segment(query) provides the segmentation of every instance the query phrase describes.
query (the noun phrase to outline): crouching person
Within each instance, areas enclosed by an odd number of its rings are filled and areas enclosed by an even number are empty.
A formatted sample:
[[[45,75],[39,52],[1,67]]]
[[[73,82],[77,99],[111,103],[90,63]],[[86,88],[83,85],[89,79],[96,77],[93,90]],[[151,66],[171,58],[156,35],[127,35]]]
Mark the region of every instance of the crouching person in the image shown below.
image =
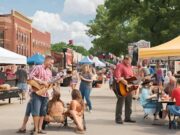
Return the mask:
[[[65,121],[64,110],[64,104],[62,100],[60,98],[60,92],[56,91],[54,91],[52,99],[48,102],[48,108],[47,115],[45,117],[45,121],[48,122],[52,122],[63,123]]]
[[[83,118],[84,110],[84,103],[82,99],[82,97],[80,91],[75,89],[76,90],[73,90],[71,94],[72,98],[72,101],[71,101],[68,109],[66,113],[66,115],[72,119],[76,125],[77,126],[75,130],[76,133],[80,133],[83,134],[84,132]]]

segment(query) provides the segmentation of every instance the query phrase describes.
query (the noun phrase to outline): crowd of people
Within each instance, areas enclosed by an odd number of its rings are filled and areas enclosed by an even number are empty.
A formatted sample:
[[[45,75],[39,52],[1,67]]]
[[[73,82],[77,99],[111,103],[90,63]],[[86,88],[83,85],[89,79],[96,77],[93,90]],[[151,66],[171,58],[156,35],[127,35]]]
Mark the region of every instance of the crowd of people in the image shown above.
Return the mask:
[[[118,124],[123,124],[123,122],[128,122],[135,123],[136,121],[131,119],[132,107],[132,99],[139,99],[141,104],[144,109],[145,115],[144,113],[144,118],[148,118],[148,114],[153,114],[154,116],[154,120],[158,120],[158,114],[162,114],[161,118],[165,119],[167,114],[169,114],[169,120],[171,115],[172,114],[180,116],[180,103],[179,105],[180,97],[180,90],[179,85],[180,79],[176,79],[173,75],[171,71],[168,71],[166,76],[164,72],[161,67],[159,62],[156,63],[156,67],[154,69],[150,67],[146,61],[144,61],[141,63],[137,63],[137,67],[132,67],[131,64],[131,60],[132,60],[131,56],[127,55],[126,55],[122,61],[118,64],[116,66],[113,77],[113,89],[116,95],[117,99],[116,109],[115,116],[115,122]],[[127,86],[129,85],[134,85],[138,86],[134,89],[134,92],[129,92],[125,97],[122,89],[126,89],[127,91],[131,91],[131,87]],[[125,102],[125,118],[123,121],[122,116],[122,110],[124,102]],[[132,78],[135,77],[136,79],[130,83],[129,81],[128,83],[128,78]],[[123,87],[119,84],[123,83],[126,87]]]
[[[24,119],[22,125],[17,133],[26,133],[26,125],[29,119],[30,115],[32,115],[34,125],[34,129],[32,130],[32,134],[46,134],[43,130],[44,123],[54,122],[66,124],[68,117],[74,121],[75,125],[75,133],[84,133],[85,129],[85,126],[83,122],[84,111],[86,110],[92,113],[93,107],[91,100],[91,92],[93,87],[99,87],[109,79],[109,86],[110,90],[113,90],[116,96],[117,100],[115,112],[115,123],[122,124],[125,122],[136,123],[136,120],[132,119],[131,114],[133,113],[132,106],[133,99],[139,99],[145,113],[143,118],[148,118],[149,113],[149,109],[154,115],[154,120],[158,120],[158,116],[159,112],[163,112],[162,117],[164,119],[169,112],[180,115],[180,80],[174,77],[171,71],[168,71],[166,76],[158,61],[155,69],[151,68],[146,62],[138,63],[136,67],[131,66],[132,56],[126,55],[123,60],[119,62],[116,66],[105,68],[99,70],[91,65],[82,65],[80,71],[74,68],[64,71],[63,69],[59,68],[57,72],[53,72],[52,68],[54,61],[53,57],[49,56],[46,56],[44,63],[41,65],[32,66],[34,67],[27,71],[23,65],[15,71],[9,71],[5,72],[1,68],[0,75],[0,83],[4,83],[8,76],[16,79],[16,84],[23,92],[24,99],[26,99],[26,93],[30,97],[27,103]],[[61,99],[61,94],[60,87],[67,79],[69,80],[67,86],[70,86],[72,99],[69,103],[64,103]],[[175,100],[175,104],[167,107],[158,101],[160,96],[169,100]],[[27,80],[34,80],[43,91],[39,94],[35,85],[29,84],[32,86],[28,88]],[[124,103],[125,105],[125,116],[123,120],[122,114]],[[78,87],[77,83],[80,83],[79,89]],[[169,115],[169,119],[171,119],[171,115]],[[147,107],[148,111],[145,111]]]
[[[27,104],[24,119],[22,125],[16,133],[26,133],[26,125],[29,119],[30,114],[33,118],[34,128],[31,134],[42,134],[47,133],[43,131],[43,123],[56,122],[66,124],[68,117],[73,120],[76,126],[74,131],[77,133],[84,133],[85,127],[83,123],[83,119],[84,111],[92,112],[93,106],[92,108],[92,103],[90,97],[91,91],[93,86],[96,87],[98,83],[102,84],[104,79],[102,75],[103,70],[97,72],[96,74],[96,70],[93,66],[87,65],[82,65],[80,70],[78,73],[77,69],[68,69],[65,71],[59,68],[58,72],[54,73],[51,70],[53,66],[54,61],[51,56],[46,56],[45,60],[43,64],[34,66],[29,72],[27,76],[23,75],[24,72],[20,71],[15,72],[20,76],[16,76],[24,81],[19,82],[18,84],[21,88],[25,89],[24,82],[25,78],[29,80],[33,80],[39,84],[40,86],[37,86],[31,83],[28,84],[32,86],[29,89],[29,94],[30,98]],[[71,89],[72,100],[65,104],[60,97],[60,87],[67,78],[70,78],[70,81],[68,85]],[[42,89],[50,87],[50,81],[51,83],[56,80],[50,90],[44,91],[44,93],[39,94],[39,90],[37,93],[37,87],[39,87]],[[79,91],[77,85],[80,81]],[[83,103],[85,98],[86,104]],[[21,78],[22,74],[24,77]],[[101,81],[100,79],[101,76]],[[45,87],[40,87],[41,86]]]

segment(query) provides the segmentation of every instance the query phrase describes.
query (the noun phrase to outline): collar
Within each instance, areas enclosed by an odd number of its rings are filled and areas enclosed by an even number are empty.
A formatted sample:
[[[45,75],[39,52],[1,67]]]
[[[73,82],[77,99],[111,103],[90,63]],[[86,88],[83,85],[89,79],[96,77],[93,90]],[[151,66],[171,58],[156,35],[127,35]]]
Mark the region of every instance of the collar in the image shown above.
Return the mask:
[[[48,69],[48,67],[47,69],[43,63],[42,66],[45,70]]]
[[[130,67],[130,65],[127,65],[123,60],[123,65],[127,67]]]

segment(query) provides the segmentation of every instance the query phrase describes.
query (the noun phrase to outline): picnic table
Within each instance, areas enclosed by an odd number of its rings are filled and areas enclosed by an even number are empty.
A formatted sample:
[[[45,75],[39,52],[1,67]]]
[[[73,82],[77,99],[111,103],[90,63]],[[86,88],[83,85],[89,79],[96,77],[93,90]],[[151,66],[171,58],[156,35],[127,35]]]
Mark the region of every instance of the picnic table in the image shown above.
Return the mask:
[[[0,100],[9,99],[9,103],[11,103],[11,98],[19,98],[20,100],[20,104],[22,102],[22,98],[21,93],[22,95],[22,90],[18,89],[13,89],[9,90],[0,90]]]

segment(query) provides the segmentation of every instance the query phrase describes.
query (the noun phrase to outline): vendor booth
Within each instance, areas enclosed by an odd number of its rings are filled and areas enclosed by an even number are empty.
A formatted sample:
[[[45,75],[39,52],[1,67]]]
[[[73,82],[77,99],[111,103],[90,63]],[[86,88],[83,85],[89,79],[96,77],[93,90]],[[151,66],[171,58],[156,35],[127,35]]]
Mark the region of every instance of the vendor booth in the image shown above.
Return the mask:
[[[26,64],[27,62],[27,58],[25,56],[17,54],[11,51],[5,49],[1,47],[0,48],[0,65],[17,64]],[[9,103],[11,103],[11,98],[20,98],[20,104],[22,100],[21,101],[21,96],[20,96],[22,92],[21,90],[16,87],[10,85],[11,82],[16,80],[14,79],[15,80],[11,79],[13,80],[6,80],[5,84],[1,84],[0,87],[0,98],[1,100],[8,99],[9,99]]]
[[[34,65],[38,65],[43,63],[45,58],[43,58],[45,57],[38,53],[36,54],[35,54],[29,58],[27,59],[27,63],[30,64]]]
[[[21,55],[18,54],[8,50],[1,47],[0,48],[0,64],[26,64],[27,62],[27,58],[25,56]]]
[[[94,57],[93,60],[93,61],[95,65],[95,67],[105,67],[107,65],[105,64],[98,59],[98,57]]]
[[[140,59],[153,58],[163,58],[163,57],[168,59],[168,63],[169,67],[168,68],[170,67],[169,61],[170,63],[170,58],[172,59],[176,59],[172,57],[174,57],[179,58],[176,56],[180,56],[180,36],[177,37],[167,42],[157,46],[150,48],[139,48],[139,57]],[[173,71],[175,74],[177,73]]]
[[[150,58],[161,57],[176,56],[180,56],[180,36],[177,37],[167,42],[157,46],[150,48],[139,48],[139,58]]]
[[[93,64],[94,62],[87,56],[83,58],[79,63],[80,64]]]

